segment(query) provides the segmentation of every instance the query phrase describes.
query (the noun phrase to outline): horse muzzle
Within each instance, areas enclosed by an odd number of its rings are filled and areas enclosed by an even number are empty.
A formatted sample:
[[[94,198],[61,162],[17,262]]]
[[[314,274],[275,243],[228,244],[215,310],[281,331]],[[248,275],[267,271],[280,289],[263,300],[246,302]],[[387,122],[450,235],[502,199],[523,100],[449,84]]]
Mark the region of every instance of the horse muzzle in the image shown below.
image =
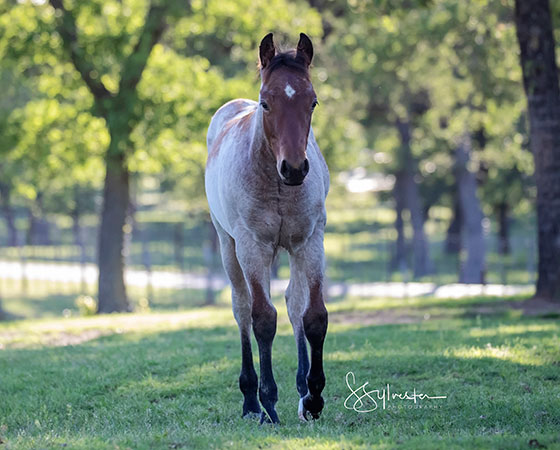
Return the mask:
[[[309,162],[306,158],[300,165],[300,166],[296,168],[292,166],[285,160],[282,161],[280,168],[280,175],[284,184],[291,186],[297,186],[302,184],[305,178],[309,171]]]

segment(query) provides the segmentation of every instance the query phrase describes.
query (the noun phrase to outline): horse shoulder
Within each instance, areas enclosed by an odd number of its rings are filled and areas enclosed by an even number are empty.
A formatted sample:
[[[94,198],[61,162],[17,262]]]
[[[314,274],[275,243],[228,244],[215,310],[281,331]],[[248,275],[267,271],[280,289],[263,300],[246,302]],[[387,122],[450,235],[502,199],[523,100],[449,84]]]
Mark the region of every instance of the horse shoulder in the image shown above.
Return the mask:
[[[223,141],[234,128],[239,127],[244,129],[248,128],[250,120],[256,107],[256,102],[245,99],[235,99],[223,105],[213,116],[210,123],[207,135],[207,143],[208,155],[207,164],[216,158],[222,146]]]
[[[314,133],[311,127],[308,140],[308,146],[310,146],[313,153],[316,157],[320,168],[320,172],[323,184],[324,190],[324,196],[326,199],[330,186],[330,176],[327,164],[315,138]]]
[[[256,107],[256,102],[242,99],[238,99],[229,102],[222,106],[214,115],[210,124],[207,137],[208,151],[205,178],[206,192],[210,208],[216,219],[225,230],[231,234],[239,212],[240,205],[238,201],[231,201],[239,198],[237,176],[238,172],[236,168],[240,164],[239,149],[247,146],[242,143],[250,140],[250,132],[251,120]]]

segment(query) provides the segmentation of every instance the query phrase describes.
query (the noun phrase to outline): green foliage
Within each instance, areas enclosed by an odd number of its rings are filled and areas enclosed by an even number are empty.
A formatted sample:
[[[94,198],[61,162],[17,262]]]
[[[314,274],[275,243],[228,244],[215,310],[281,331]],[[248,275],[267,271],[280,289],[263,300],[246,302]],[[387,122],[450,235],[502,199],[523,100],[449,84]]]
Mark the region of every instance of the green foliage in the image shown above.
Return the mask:
[[[130,171],[142,174],[158,174],[167,190],[172,186],[175,195],[192,199],[189,206],[194,209],[204,208],[203,175],[206,156],[205,135],[210,117],[225,102],[236,97],[256,98],[258,91],[256,65],[258,41],[271,29],[291,43],[297,36],[296,30],[304,30],[318,39],[322,33],[320,16],[304,3],[237,1],[163,2],[160,8],[168,25],[162,40],[151,53],[141,80],[128,79],[143,63],[143,44],[140,40],[145,27],[155,25],[145,24],[150,2],[139,0],[97,2],[53,1],[53,5],[63,5],[68,15],[44,2],[2,3],[0,57],[9,62],[15,77],[21,77],[35,91],[27,106],[8,107],[5,121],[12,138],[9,152],[15,161],[21,162],[14,171],[20,174],[25,169],[28,176],[17,179],[18,191],[26,197],[33,197],[48,184],[48,195],[68,190],[68,184],[88,183],[94,188],[99,188],[102,175],[101,159],[109,145],[109,131],[113,130],[114,139],[124,139]],[[138,82],[138,95],[127,92],[127,85]],[[131,138],[118,136],[130,130]]]
[[[411,151],[417,163],[425,205],[451,204],[451,187],[454,183],[452,151],[459,137],[467,130],[476,138],[472,169],[480,173],[482,197],[487,213],[505,200],[526,212],[534,197],[533,160],[527,149],[527,127],[511,0],[462,2],[451,0],[410,1],[272,0],[209,0],[150,2],[146,0],[63,1],[69,13],[64,19],[48,2],[0,0],[0,55],[3,65],[0,75],[0,129],[2,133],[0,174],[21,201],[28,203],[41,191],[49,211],[73,210],[75,191],[89,192],[88,210],[92,210],[104,176],[103,160],[113,134],[126,154],[128,168],[137,179],[145,175],[157,178],[163,191],[192,211],[206,210],[203,177],[206,154],[205,133],[212,114],[225,102],[236,97],[256,98],[258,94],[257,48],[261,37],[271,30],[282,46],[293,46],[301,30],[312,36],[316,54],[312,74],[320,105],[312,121],[315,133],[332,173],[358,166],[393,174],[404,164],[395,122],[397,118],[410,120],[412,127]],[[149,42],[140,41],[146,27],[155,26],[164,14],[167,27],[145,62]],[[74,24],[77,30],[75,46],[70,46],[63,39]],[[80,58],[83,74],[77,71],[72,58]],[[134,77],[146,62],[140,80]],[[150,4],[158,13],[149,16]],[[560,10],[552,4],[555,19]],[[78,53],[69,57],[74,47]]]
[[[91,296],[83,295],[79,295],[75,300],[75,305],[78,309],[81,316],[92,316],[96,314],[97,308],[97,302]]]
[[[319,6],[331,29],[326,41],[328,50],[341,64],[332,66],[338,76],[330,78],[340,85],[347,79],[344,99],[351,104],[352,118],[358,121],[365,133],[367,144],[357,160],[364,165],[391,173],[399,169],[404,163],[395,124],[397,118],[410,121],[413,127],[411,145],[428,205],[441,202],[453,183],[451,150],[456,146],[457,139],[466,131],[484,138],[477,141],[479,151],[474,156],[475,170],[486,170],[488,175],[482,198],[490,205],[496,205],[507,196],[511,204],[517,204],[524,198],[532,199],[531,180],[533,169],[532,158],[527,149],[523,91],[517,53],[511,50],[517,48],[512,2],[434,0],[429,2],[376,2],[374,7],[363,2],[350,2],[345,6],[337,2],[319,2]]]

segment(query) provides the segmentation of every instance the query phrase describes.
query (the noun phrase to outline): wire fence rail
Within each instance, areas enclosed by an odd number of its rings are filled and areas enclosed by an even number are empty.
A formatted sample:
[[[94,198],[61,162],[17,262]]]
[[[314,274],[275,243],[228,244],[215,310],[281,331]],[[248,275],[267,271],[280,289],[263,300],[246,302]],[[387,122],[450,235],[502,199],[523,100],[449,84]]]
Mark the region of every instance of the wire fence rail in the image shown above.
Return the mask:
[[[393,229],[385,224],[367,224],[326,227],[325,240],[329,296],[334,297],[349,295],[357,297],[435,295],[461,296],[468,295],[511,295],[529,291],[535,280],[536,256],[534,230],[528,226],[518,226],[510,239],[510,251],[507,255],[499,252],[499,237],[489,229],[485,235],[486,253],[485,285],[462,287],[457,284],[459,271],[465,259],[465,251],[449,254],[445,247],[445,234],[439,229],[429,235],[429,250],[433,271],[420,279],[414,279],[412,273],[412,250],[408,249],[405,264],[395,268],[393,262],[395,251],[395,237]],[[138,222],[125,239],[126,282],[138,296],[151,302],[165,290],[181,290],[200,291],[198,295],[203,302],[212,302],[215,296],[227,286],[219,255],[216,236],[206,220],[192,220],[187,222]],[[72,286],[75,294],[96,295],[97,270],[96,263],[96,247],[97,227],[93,225],[81,228],[80,239],[75,239],[75,231],[70,227],[52,227],[48,245],[5,246],[7,240],[0,227],[0,271],[0,282],[11,283],[9,292],[19,285],[19,295],[26,295],[31,285],[42,285],[46,291],[55,294],[57,289],[66,292],[68,287],[60,287],[65,283]],[[285,288],[289,274],[288,256],[281,252],[273,271],[273,293],[280,294]]]

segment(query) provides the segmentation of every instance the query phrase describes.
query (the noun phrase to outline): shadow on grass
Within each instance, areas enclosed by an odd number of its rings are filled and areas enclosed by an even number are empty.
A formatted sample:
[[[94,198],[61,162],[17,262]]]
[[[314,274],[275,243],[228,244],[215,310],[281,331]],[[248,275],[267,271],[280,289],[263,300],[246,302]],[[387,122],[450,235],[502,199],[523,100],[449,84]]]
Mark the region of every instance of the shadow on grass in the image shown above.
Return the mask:
[[[64,310],[77,310],[75,303],[78,294],[58,294],[54,295],[36,296],[27,295],[23,295],[16,297],[5,297],[3,300],[4,308],[12,317],[12,319],[53,317],[62,317]]]
[[[8,315],[8,320],[61,317],[65,315],[79,316],[79,311],[76,300],[82,293],[77,287],[73,293],[63,294],[55,294],[41,293],[41,282],[36,282],[33,293],[23,293],[18,289],[1,299],[3,308]],[[181,310],[206,306],[207,301],[206,292],[202,290],[176,289],[162,289],[153,290],[151,299],[148,303],[150,308],[156,311],[166,311]],[[137,311],[144,302],[148,291],[144,288],[132,287],[128,289],[129,300]],[[227,304],[222,297],[220,291],[216,291],[214,297],[215,306],[223,306]],[[46,289],[51,283],[43,283]],[[85,295],[93,295],[88,291]]]
[[[552,443],[560,422],[560,388],[558,384],[559,347],[558,335],[560,328],[556,321],[533,319],[484,318],[479,320],[453,319],[410,324],[369,326],[332,325],[325,346],[326,410],[317,423],[300,424],[297,415],[298,397],[295,388],[296,355],[294,341],[287,325],[281,325],[273,350],[274,369],[279,389],[278,411],[284,425],[278,427],[263,426],[240,418],[242,399],[237,383],[240,364],[238,332],[234,325],[205,328],[193,326],[175,331],[149,333],[135,332],[101,337],[80,345],[54,348],[3,350],[0,364],[0,431],[7,443],[23,448],[67,444],[73,447],[101,448],[109,444],[139,448],[257,446],[287,447],[345,445],[349,446],[394,445],[415,446],[437,441],[443,446],[479,440],[482,446],[525,446],[532,437],[545,444]],[[380,408],[364,415],[345,408],[344,401],[350,393],[344,379],[349,370],[355,373],[357,386],[369,381],[371,389],[382,389],[389,383],[393,392],[415,392],[448,396],[426,409],[415,408],[410,401],[392,401],[393,408]]]

